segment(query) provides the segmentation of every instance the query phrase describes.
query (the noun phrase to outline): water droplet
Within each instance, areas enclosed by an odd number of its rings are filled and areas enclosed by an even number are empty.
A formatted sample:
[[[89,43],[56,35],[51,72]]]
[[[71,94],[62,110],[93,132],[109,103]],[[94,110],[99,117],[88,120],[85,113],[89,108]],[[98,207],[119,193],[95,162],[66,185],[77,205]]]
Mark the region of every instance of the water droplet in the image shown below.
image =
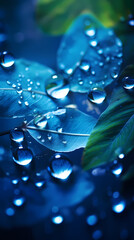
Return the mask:
[[[67,69],[65,69],[65,73],[68,73],[66,74],[71,75],[73,73],[73,69],[71,68]]]
[[[91,226],[95,225],[98,221],[98,219],[96,215],[91,215],[89,216],[88,216],[86,220],[88,225]]]
[[[48,134],[47,133],[47,137],[50,142],[52,139],[52,135]]]
[[[24,166],[28,165],[32,160],[33,159],[33,155],[30,149],[17,149],[17,151],[13,154],[13,158],[14,162],[15,162],[19,165]]]
[[[16,84],[12,84],[12,87],[15,88],[16,88]]]
[[[62,133],[63,130],[62,127],[58,127],[57,130],[59,133]]]
[[[54,111],[54,115],[58,116],[66,114],[66,109],[64,108],[59,108],[58,110]]]
[[[64,78],[60,75],[55,75],[57,74],[53,75],[52,76],[49,80],[48,78],[48,82],[47,80],[45,88],[47,93],[47,94],[54,98],[58,99],[62,99],[62,98],[66,97],[69,92],[69,85],[67,81],[63,79]]]
[[[118,77],[118,71],[116,67],[114,67],[111,71],[111,76],[114,80],[115,79]]]
[[[29,176],[24,176],[21,178],[23,182],[27,182],[29,180]]]
[[[124,200],[121,200],[120,199],[116,200],[116,201],[112,206],[112,210],[116,213],[121,213],[125,210],[126,206],[126,204]]]
[[[94,37],[96,34],[96,30],[93,28],[86,28],[85,30],[85,34],[89,37]]]
[[[79,85],[83,85],[84,84],[83,80],[80,80],[78,81]]]
[[[12,184],[17,185],[19,182],[19,180],[17,179],[13,179],[12,182]]]
[[[125,157],[124,153],[120,153],[118,156],[119,159],[123,159]]]
[[[11,85],[11,82],[7,80],[7,84],[10,85]]]
[[[80,65],[79,68],[84,71],[87,72],[89,71],[90,67],[90,65],[88,61],[86,60],[82,60]]]
[[[7,208],[5,211],[6,215],[11,216],[13,216],[15,214],[15,210],[14,209],[10,207],[11,208]]]
[[[29,106],[29,105],[28,101],[25,101],[25,106]]]
[[[45,129],[47,125],[48,121],[47,122],[46,116],[44,116],[38,115],[34,120],[34,124],[37,128],[38,127],[42,129]]]
[[[65,180],[68,179],[68,178],[72,172],[72,164],[68,158],[64,155],[59,153],[55,153],[57,154],[54,154],[50,160],[50,164],[48,168],[48,170],[53,177],[57,179]]]
[[[35,183],[35,185],[36,187],[41,189],[42,188],[44,187],[46,183],[45,179],[37,179]]]
[[[89,91],[88,96],[88,100],[92,102],[97,104],[101,104],[105,99],[106,98],[106,94],[104,90],[100,88],[93,88],[93,89]]]
[[[61,224],[63,221],[63,217],[61,215],[57,215],[57,216],[52,217],[52,222],[55,224]]]
[[[111,172],[116,176],[120,176],[121,172],[122,174],[123,168],[122,164],[116,161],[115,161],[112,166],[111,168]]]
[[[134,89],[134,78],[128,77],[129,76],[125,77],[122,79],[122,83],[124,88],[130,90],[130,89]]]
[[[24,135],[23,131],[15,129],[13,130],[11,130],[10,133],[10,137],[12,141],[19,143],[23,141],[24,139]]]
[[[4,68],[8,68],[14,65],[14,58],[12,54],[7,52],[8,51],[5,51],[1,54],[0,59],[0,63]]]
[[[13,199],[13,204],[18,207],[19,207],[23,206],[26,200],[25,199],[23,196],[18,196]]]
[[[89,42],[90,46],[95,47],[96,47],[98,43],[97,42],[96,40],[93,40]]]

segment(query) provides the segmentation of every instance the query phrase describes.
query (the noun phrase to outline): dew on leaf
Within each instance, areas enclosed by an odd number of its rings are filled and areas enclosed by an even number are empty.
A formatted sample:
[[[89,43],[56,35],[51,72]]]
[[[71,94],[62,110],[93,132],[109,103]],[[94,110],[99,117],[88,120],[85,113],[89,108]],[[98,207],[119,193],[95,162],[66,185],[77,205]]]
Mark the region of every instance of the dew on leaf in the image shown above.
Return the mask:
[[[118,77],[118,69],[115,67],[111,69],[111,76],[114,80],[115,79]]]
[[[56,99],[61,99],[65,97],[66,97],[69,92],[69,85],[67,81],[63,79],[64,78],[60,75],[55,75],[57,74],[53,75],[52,74],[51,78],[49,78],[46,82],[45,88],[48,95]]]
[[[5,68],[9,68],[14,65],[15,60],[14,59],[13,55],[10,53],[6,51],[4,51],[0,56],[0,64]]]
[[[95,40],[93,40],[89,42],[90,46],[95,47],[97,46],[98,42]]]
[[[17,185],[19,182],[19,180],[17,179],[13,179],[12,182],[12,184]]]
[[[95,37],[96,33],[96,30],[94,28],[86,27],[85,30],[85,34],[89,37]]]
[[[105,101],[106,95],[106,94],[104,90],[100,88],[93,88],[93,89],[89,91],[88,96],[88,100],[94,103],[99,104],[103,103],[104,99]]]
[[[52,176],[57,179],[63,180],[67,180],[72,172],[72,164],[70,160],[64,155],[59,153],[55,153],[57,154],[54,154],[50,160],[50,164],[49,165],[48,170],[51,175]]]
[[[33,159],[33,155],[30,149],[25,149],[21,148],[23,149],[17,149],[15,153],[13,153],[13,158],[14,162],[18,164],[18,165],[25,166],[26,166],[31,163],[32,159]]]
[[[10,133],[10,139],[15,142],[20,143],[24,140],[24,132],[22,130],[14,129],[15,130],[11,130]]]
[[[51,134],[47,134],[47,137],[50,142],[52,139],[52,135]]]
[[[25,175],[27,176],[22,176],[22,178],[21,178],[23,182],[27,182],[29,180],[29,176]]]

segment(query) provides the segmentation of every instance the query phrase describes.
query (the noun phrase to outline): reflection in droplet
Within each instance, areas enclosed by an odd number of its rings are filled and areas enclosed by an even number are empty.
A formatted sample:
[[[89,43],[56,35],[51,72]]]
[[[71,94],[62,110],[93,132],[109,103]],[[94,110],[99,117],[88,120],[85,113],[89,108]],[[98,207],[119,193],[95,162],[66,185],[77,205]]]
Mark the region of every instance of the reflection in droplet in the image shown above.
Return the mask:
[[[88,225],[91,226],[95,225],[98,221],[98,219],[96,215],[91,215],[89,216],[88,216],[86,220]]]
[[[47,80],[45,88],[48,95],[56,99],[61,99],[65,97],[69,92],[69,85],[67,81],[63,79],[64,78],[60,75],[55,75],[57,74],[53,75],[52,76],[51,78]]]
[[[106,98],[106,94],[104,90],[100,88],[93,88],[93,89],[89,91],[88,96],[88,100],[92,102],[97,104],[101,104],[105,99]]]
[[[19,207],[23,206],[26,200],[25,197],[21,196],[17,196],[19,197],[15,197],[13,200],[13,204],[18,207]]]
[[[35,126],[41,128],[42,129],[46,128],[48,122],[46,116],[37,115],[39,116],[35,117],[34,122]]]
[[[68,158],[64,155],[59,153],[55,153],[57,154],[54,154],[50,160],[50,164],[48,168],[48,170],[53,177],[57,179],[65,180],[68,179],[68,178],[72,172],[72,164]]]
[[[63,221],[63,217],[61,215],[57,215],[57,216],[52,217],[52,222],[55,224],[61,224]]]
[[[22,130],[19,130],[15,129],[10,131],[10,136],[11,140],[13,140],[15,142],[19,143],[23,141],[24,139],[24,134]]]
[[[8,51],[4,51],[0,56],[0,63],[4,68],[8,68],[14,65],[14,58],[12,54],[7,52]]]
[[[130,89],[134,89],[134,78],[128,77],[129,76],[125,77],[122,79],[122,83],[124,88],[129,90]]]
[[[30,149],[17,149],[17,151],[13,154],[13,158],[14,162],[18,164],[18,165],[25,166],[29,164],[32,160],[33,159],[33,155]]]

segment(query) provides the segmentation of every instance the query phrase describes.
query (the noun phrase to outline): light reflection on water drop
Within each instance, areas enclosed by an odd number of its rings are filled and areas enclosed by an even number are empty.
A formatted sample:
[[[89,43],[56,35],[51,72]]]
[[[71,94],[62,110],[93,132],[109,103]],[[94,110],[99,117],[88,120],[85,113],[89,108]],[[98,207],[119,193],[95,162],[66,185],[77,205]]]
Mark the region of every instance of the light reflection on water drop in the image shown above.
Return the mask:
[[[61,224],[63,221],[63,217],[61,215],[57,215],[57,216],[52,217],[52,222],[55,224]]]
[[[19,207],[23,206],[26,200],[25,197],[21,196],[17,197],[16,196],[13,200],[13,204],[17,207]]]
[[[67,81],[63,79],[64,78],[60,75],[55,75],[57,74],[53,75],[52,76],[51,78],[47,80],[45,87],[47,94],[52,97],[56,99],[61,99],[65,97],[66,97],[69,92],[69,85]]]
[[[57,154],[54,154],[50,160],[50,164],[48,168],[49,173],[50,171],[51,176],[52,176],[57,179],[65,180],[69,178],[69,177],[72,172],[72,163],[70,161],[65,155],[56,153]]]
[[[92,102],[97,104],[101,104],[105,99],[106,98],[106,94],[104,90],[100,88],[93,88],[93,89],[89,91],[88,96],[88,100]]]
[[[115,202],[112,206],[112,210],[116,213],[121,213],[125,210],[126,206],[126,205],[125,201],[121,200],[119,202],[118,200],[116,204]]]
[[[18,149],[13,155],[13,159],[16,164],[17,162],[17,164],[22,166],[26,166],[31,163],[32,159],[33,159],[33,155],[30,149]]]
[[[8,51],[4,51],[0,56],[0,64],[5,68],[9,68],[14,65],[14,58],[12,54],[7,52]]]

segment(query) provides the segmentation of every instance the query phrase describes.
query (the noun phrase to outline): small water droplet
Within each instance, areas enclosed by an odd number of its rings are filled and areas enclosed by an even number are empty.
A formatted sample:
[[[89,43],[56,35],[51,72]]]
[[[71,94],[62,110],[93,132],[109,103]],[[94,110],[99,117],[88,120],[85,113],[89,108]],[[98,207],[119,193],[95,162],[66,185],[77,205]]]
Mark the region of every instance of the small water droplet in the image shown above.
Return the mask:
[[[16,88],[16,84],[12,84],[12,87],[15,88]]]
[[[44,129],[46,128],[48,122],[46,118],[46,116],[44,116],[38,115],[34,120],[34,125],[39,128]]]
[[[68,178],[72,172],[72,164],[68,158],[64,155],[59,153],[55,153],[57,154],[54,154],[50,160],[50,164],[48,168],[48,170],[53,177],[57,179],[65,180],[68,179]]]
[[[13,199],[13,203],[16,207],[20,207],[23,206],[26,200],[24,196],[18,196]]]
[[[61,224],[63,221],[63,217],[61,215],[57,215],[57,216],[52,217],[52,222],[55,224]]]
[[[130,19],[128,22],[128,24],[130,27],[134,27],[134,19]]]
[[[100,88],[93,88],[93,89],[89,91],[88,96],[88,100],[92,102],[97,104],[101,104],[105,99],[106,98],[106,94],[104,90]]]
[[[111,76],[114,80],[115,79],[118,77],[118,71],[116,67],[114,67],[111,71]]]
[[[98,43],[97,42],[96,40],[93,40],[89,42],[90,46],[95,47],[96,47]]]
[[[52,139],[52,135],[48,134],[47,133],[47,137],[50,142]]]
[[[61,133],[63,132],[63,128],[62,127],[58,127],[57,130],[60,134]]]
[[[87,28],[86,26],[85,33],[88,37],[95,37],[96,34],[96,30],[93,28]]]
[[[120,176],[121,172],[122,174],[123,168],[122,164],[116,161],[114,161],[112,166],[111,167],[111,172],[116,176]]]
[[[9,68],[14,65],[14,61],[15,63],[13,55],[10,53],[6,51],[4,51],[0,56],[0,64],[5,68]]]
[[[17,185],[19,182],[19,180],[17,179],[13,179],[12,182],[12,184]]]
[[[124,88],[130,90],[130,89],[134,89],[134,78],[130,77],[126,76],[128,77],[125,77],[122,79],[122,83]]]
[[[88,61],[86,60],[82,60],[80,65],[79,68],[85,72],[88,72],[90,68],[90,65]]]
[[[22,178],[21,178],[23,182],[27,182],[29,180],[29,176],[25,175],[27,176],[22,176]]]
[[[48,82],[47,80],[45,88],[47,93],[47,94],[56,99],[61,99],[65,97],[66,97],[69,92],[69,85],[67,81],[63,79],[64,78],[60,75],[55,75],[57,74],[53,75],[52,76],[49,80],[48,78]]]
[[[10,137],[12,141],[19,143],[23,141],[24,139],[24,134],[22,130],[13,129],[15,130],[11,130],[10,133]]]
[[[11,85],[11,82],[7,80],[7,84],[10,85]]]
[[[35,186],[40,189],[44,187],[46,183],[45,179],[42,178],[42,180],[39,176],[39,178],[37,178],[35,182]]]
[[[86,220],[88,225],[91,226],[95,225],[98,221],[98,219],[96,215],[91,215],[89,216],[88,216]]]
[[[25,166],[31,163],[32,159],[33,159],[33,155],[30,149],[17,149],[17,151],[13,154],[13,158],[14,162],[18,164],[18,165]]]
[[[124,200],[117,199],[115,202],[114,204],[113,202],[112,209],[115,213],[121,213],[125,210],[126,206],[126,204]]]
[[[29,106],[29,105],[28,101],[25,101],[25,106]]]

